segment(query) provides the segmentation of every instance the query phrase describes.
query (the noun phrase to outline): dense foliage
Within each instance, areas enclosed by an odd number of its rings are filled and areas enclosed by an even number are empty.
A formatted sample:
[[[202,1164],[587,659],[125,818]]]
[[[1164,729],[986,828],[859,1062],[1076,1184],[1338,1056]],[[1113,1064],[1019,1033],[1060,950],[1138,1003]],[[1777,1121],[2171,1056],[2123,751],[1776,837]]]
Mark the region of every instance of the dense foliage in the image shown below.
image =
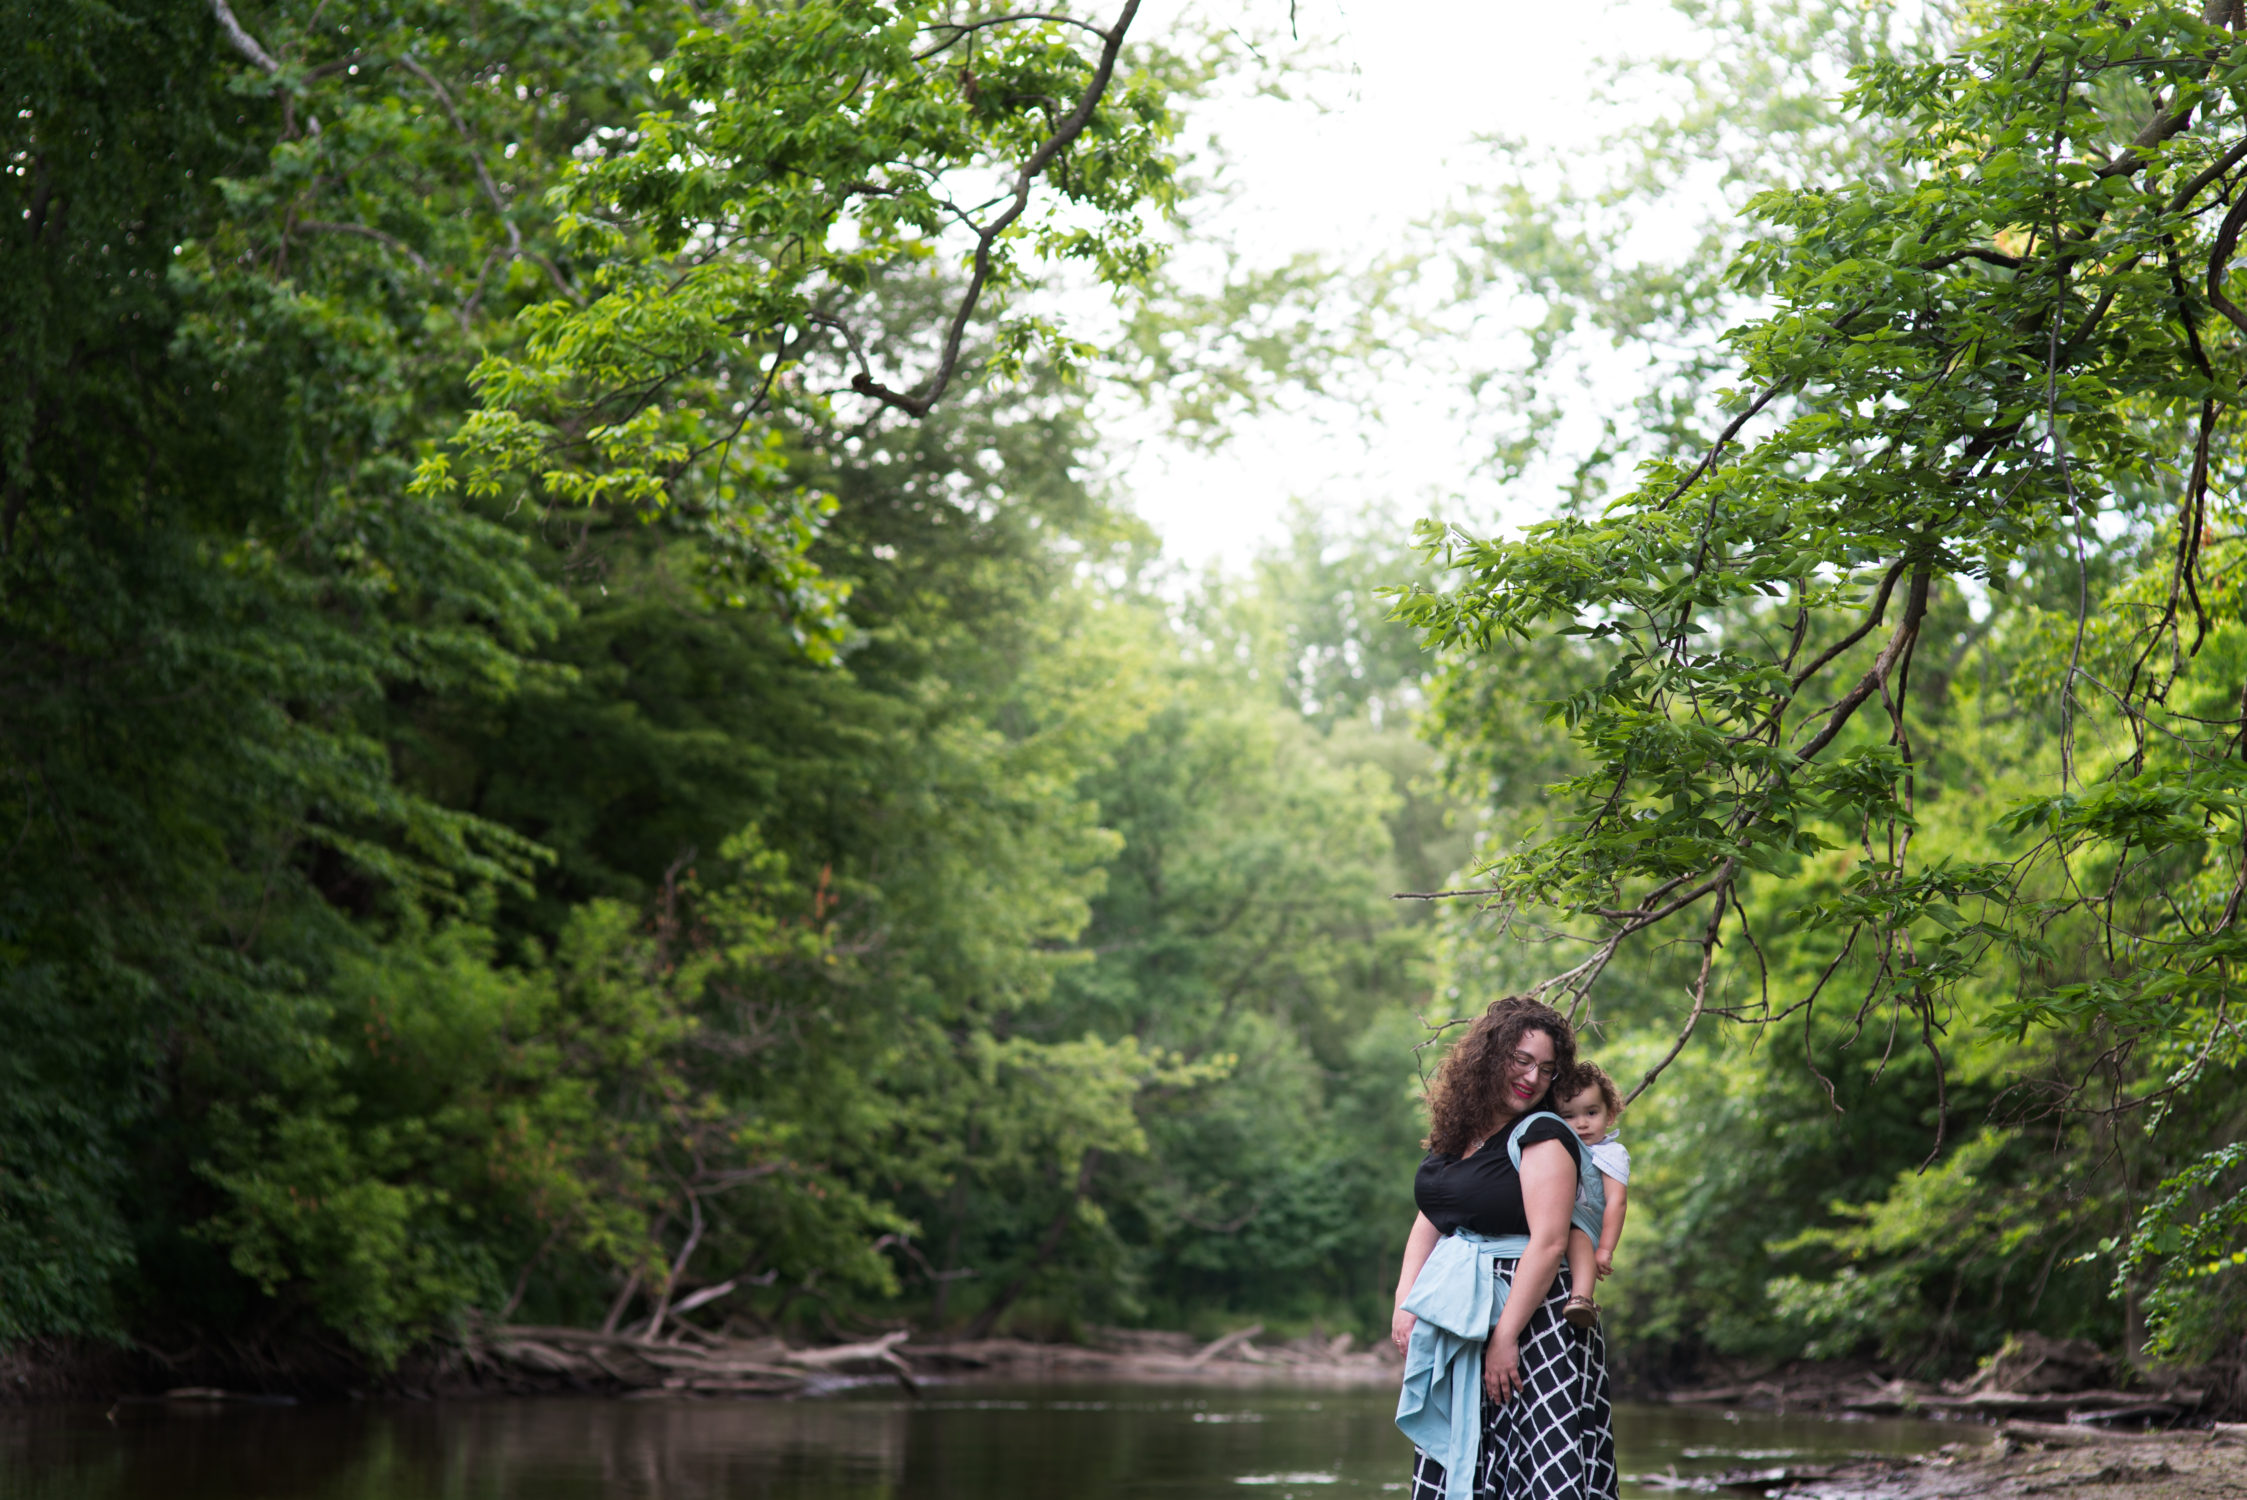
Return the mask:
[[[1639,1170],[1613,1318],[1632,1356],[1867,1354],[1947,1373],[2024,1327],[2097,1337],[2141,1364],[2237,1357],[2247,1325],[2236,996],[2246,633],[2232,571],[2241,314],[2225,288],[2243,223],[2247,60],[2227,9],[2133,1],[1898,10],[1792,1],[1689,6],[1709,44],[1659,122],[1555,164],[1506,155],[1452,227],[1462,288],[1543,312],[1479,391],[1500,467],[1559,481],[1558,514],[1512,538],[1432,527],[1416,562],[1392,526],[1305,517],[1245,578],[1178,579],[1107,489],[1080,378],[1100,356],[1036,313],[1039,268],[1068,264],[1125,298],[1123,362],[1199,435],[1319,348],[1256,329],[1336,290],[1308,261],[1195,298],[1164,287],[1146,223],[1172,204],[1174,111],[1212,64],[1133,34],[1134,5],[1080,21],[860,0],[733,8],[516,0],[482,6],[63,2],[7,12],[7,364],[0,423],[0,1340],[69,1336],[262,1351],[334,1342],[378,1366],[473,1319],[1069,1331],[1097,1321],[1382,1326],[1416,1146],[1423,1024],[1529,988],[1573,1004],[1627,1090]],[[1480,902],[1403,905],[1471,868]],[[1646,359],[1637,402],[1615,401],[1615,347]],[[1689,220],[1697,232],[1653,255],[1635,225]],[[1607,391],[1587,429],[1568,382]]]
[[[1164,202],[1167,92],[1193,72],[1161,52],[1057,22],[961,27],[936,7],[834,1],[710,18],[661,4],[172,4],[9,12],[9,187],[0,748],[10,842],[0,894],[0,1340],[65,1334],[259,1350],[340,1339],[377,1364],[471,1316],[661,1325],[697,1292],[695,1318],[818,1326],[901,1309],[953,1327],[1050,1326],[1241,1307],[1328,1321],[1369,1316],[1411,1152],[1409,1010],[1424,981],[1389,891],[1399,864],[1445,860],[1427,750],[1364,705],[1407,688],[1415,652],[1372,597],[1387,573],[1313,533],[1253,586],[1213,583],[1163,603],[1143,535],[1104,499],[1065,344],[1007,310],[1030,275],[1010,213],[979,219],[964,270],[944,236],[958,176],[1009,172],[1037,248],[1128,284],[1151,269],[1135,215]],[[927,359],[931,379],[853,395],[849,377]]]

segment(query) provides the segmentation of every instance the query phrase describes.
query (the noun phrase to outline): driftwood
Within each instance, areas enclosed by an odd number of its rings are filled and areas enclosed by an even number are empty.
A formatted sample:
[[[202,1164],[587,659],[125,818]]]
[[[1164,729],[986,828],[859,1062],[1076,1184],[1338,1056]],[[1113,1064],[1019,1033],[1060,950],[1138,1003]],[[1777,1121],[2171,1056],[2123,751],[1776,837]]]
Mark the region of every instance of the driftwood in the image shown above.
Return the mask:
[[[2000,1428],[2001,1437],[2021,1443],[2058,1448],[2101,1448],[2119,1445],[2166,1445],[2183,1444],[2205,1446],[2214,1443],[2233,1443],[2240,1441],[2223,1429],[2185,1428],[2166,1431],[2128,1432],[2077,1424],[2056,1424],[2026,1421],[2007,1421]],[[2224,1424],[2229,1428],[2236,1429],[2243,1424]]]
[[[2002,1347],[1955,1394],[1998,1392],[2032,1395],[2083,1391],[2097,1387],[2103,1377],[2110,1378],[2115,1367],[2110,1357],[2088,1340],[2056,1340],[2031,1331],[2009,1335]]]
[[[918,1394],[919,1388],[908,1365],[898,1352],[898,1348],[909,1338],[909,1330],[898,1330],[873,1341],[817,1349],[790,1351],[785,1357],[789,1363],[821,1371],[844,1371],[853,1366],[875,1365],[888,1369],[908,1391]]]
[[[1242,1349],[1254,1338],[1264,1331],[1264,1325],[1256,1323],[1226,1334],[1204,1346],[1187,1361],[1190,1366],[1199,1367],[1226,1352]]]
[[[2168,1425],[2199,1413],[2208,1393],[2196,1387],[2140,1390],[2018,1390],[1942,1388],[1923,1382],[1860,1375],[1850,1378],[1812,1369],[1760,1380],[1670,1392],[1665,1399],[1680,1404],[1743,1405],[1875,1415],[1936,1415],[1994,1421],[2017,1420],[2062,1422],[2073,1425],[2142,1421]]]
[[[490,1327],[464,1351],[464,1359],[489,1383],[516,1390],[569,1389],[634,1397],[792,1394],[833,1388],[872,1376],[893,1379],[915,1394],[931,1376],[983,1375],[1203,1381],[1286,1379],[1371,1385],[1395,1380],[1394,1358],[1385,1344],[1354,1353],[1352,1338],[1307,1336],[1262,1349],[1250,1343],[1264,1328],[1253,1324],[1202,1345],[1183,1333],[1148,1330],[1095,1330],[1100,1347],[994,1339],[915,1343],[910,1330],[895,1330],[875,1339],[833,1346],[792,1349],[778,1339],[732,1340],[676,1322],[662,1340],[631,1332],[519,1325]]]
[[[1885,1396],[1844,1400],[1843,1409],[1874,1412],[1911,1410],[1986,1417],[2058,1417],[2073,1422],[2179,1417],[2197,1408],[2205,1394],[2197,1389],[2158,1393],[2092,1390],[2061,1393],[2023,1393],[1984,1391],[1965,1396],[1911,1393],[1899,1398]]]
[[[896,1359],[895,1349],[909,1338],[908,1330],[897,1330],[874,1341],[819,1348],[788,1351],[783,1357],[790,1363],[821,1370],[841,1370],[853,1365],[888,1362]]]
[[[805,1387],[812,1377],[788,1362],[789,1351],[778,1340],[732,1341],[703,1338],[699,1343],[661,1342],[626,1334],[569,1328],[510,1326],[492,1330],[471,1355],[480,1361],[585,1388],[601,1389],[781,1393]]]

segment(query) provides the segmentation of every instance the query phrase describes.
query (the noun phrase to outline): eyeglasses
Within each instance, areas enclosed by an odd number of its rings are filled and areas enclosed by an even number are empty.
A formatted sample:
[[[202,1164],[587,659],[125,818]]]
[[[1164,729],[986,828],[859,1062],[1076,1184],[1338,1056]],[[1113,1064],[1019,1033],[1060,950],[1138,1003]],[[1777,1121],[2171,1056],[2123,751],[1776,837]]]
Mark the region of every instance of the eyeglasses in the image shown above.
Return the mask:
[[[1558,1066],[1556,1062],[1541,1062],[1532,1055],[1522,1051],[1517,1051],[1513,1054],[1512,1063],[1515,1071],[1533,1071],[1540,1079],[1549,1082],[1557,1076]]]

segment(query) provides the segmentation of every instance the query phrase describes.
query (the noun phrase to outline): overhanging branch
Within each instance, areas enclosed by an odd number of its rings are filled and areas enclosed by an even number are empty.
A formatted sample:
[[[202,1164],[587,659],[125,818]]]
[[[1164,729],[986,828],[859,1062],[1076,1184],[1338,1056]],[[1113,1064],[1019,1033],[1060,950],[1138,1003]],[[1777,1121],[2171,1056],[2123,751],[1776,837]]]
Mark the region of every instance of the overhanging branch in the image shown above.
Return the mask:
[[[1057,156],[1084,132],[1108,89],[1126,32],[1135,18],[1141,0],[1127,0],[1115,23],[1101,35],[1104,40],[1094,74],[1073,110],[1035,150],[1018,171],[1007,206],[991,221],[979,228],[969,283],[949,324],[940,360],[920,395],[898,392],[862,371],[851,379],[851,389],[914,417],[924,417],[944,395],[956,371],[966,331],[988,282],[994,245],[1027,209],[1032,186]]]
[[[240,23],[225,0],[210,0],[212,11],[227,39],[237,52],[268,75],[279,75],[281,66]]]

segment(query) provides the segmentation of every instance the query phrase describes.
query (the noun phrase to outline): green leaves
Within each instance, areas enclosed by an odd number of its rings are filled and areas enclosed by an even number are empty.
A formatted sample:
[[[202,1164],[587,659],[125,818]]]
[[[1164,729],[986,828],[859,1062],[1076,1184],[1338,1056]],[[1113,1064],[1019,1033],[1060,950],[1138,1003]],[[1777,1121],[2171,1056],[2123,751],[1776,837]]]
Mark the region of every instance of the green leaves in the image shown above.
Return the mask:
[[[2247,1231],[2247,1187],[2237,1180],[2237,1170],[2247,1155],[2247,1145],[2232,1143],[2202,1153],[2185,1168],[2164,1180],[2135,1223],[2126,1248],[2117,1260],[2114,1281],[2119,1295],[2158,1262],[2160,1273],[2146,1307],[2150,1349],[2157,1353],[2185,1359],[2207,1356],[2242,1298],[2237,1279],[2247,1260],[2241,1232]]]
[[[2024,800],[1994,824],[1999,831],[2016,835],[2043,834],[2078,845],[2109,843],[2155,850],[2204,845],[2222,835],[2224,822],[2238,819],[2247,807],[2247,764],[2229,758],[2110,779],[2079,792],[2066,791]]]
[[[1156,263],[1137,213],[1169,203],[1171,118],[1159,82],[1118,58],[1137,4],[1126,2],[1108,28],[1042,17],[956,17],[945,5],[874,0],[812,0],[739,12],[723,29],[692,28],[657,70],[668,105],[587,143],[552,195],[562,241],[589,270],[590,297],[551,300],[525,313],[521,352],[487,356],[474,375],[483,408],[457,434],[472,496],[524,485],[562,504],[645,519],[672,512],[727,538],[747,575],[801,613],[814,637],[831,628],[839,596],[808,561],[810,541],[833,508],[830,499],[788,481],[776,457],[785,413],[818,414],[843,391],[919,418],[944,396],[957,373],[972,323],[1033,283],[1027,258],[1085,261],[1112,287],[1142,283]],[[867,299],[878,284],[952,264],[966,277],[926,375],[878,371]],[[1017,377],[1035,356],[1068,363],[1086,353],[1038,318],[1010,318],[989,334],[993,369]],[[446,453],[423,458],[416,490],[439,494],[461,481]]]
[[[2237,334],[2195,286],[2220,281],[2227,248],[2207,223],[2208,167],[2247,125],[2212,80],[2240,48],[2184,6],[2141,3],[2125,9],[1998,6],[1947,61],[1869,60],[1849,96],[1889,143],[1882,169],[1833,183],[1764,190],[1748,204],[1757,228],[1733,267],[1738,284],[1769,288],[1767,309],[1726,335],[1742,379],[1694,457],[1656,457],[1597,513],[1535,524],[1511,541],[1424,531],[1430,555],[1463,575],[1454,589],[1405,595],[1398,610],[1435,645],[1465,652],[1550,634],[1580,640],[1600,683],[1550,705],[1584,756],[1542,840],[1488,867],[1492,899],[1600,921],[1615,942],[1674,914],[1667,893],[1688,888],[1717,903],[1744,877],[1786,877],[1796,859],[1851,842],[1863,848],[1855,874],[1802,915],[1871,942],[1877,973],[1906,972],[1931,1037],[1938,992],[1976,970],[1962,934],[2041,964],[2039,881],[2071,881],[2087,858],[2123,878],[2236,845],[2244,811],[2225,730],[2168,712],[2207,628],[2197,558],[2207,524],[2209,455],[2241,366]],[[1997,839],[2045,838],[2023,861],[1911,869],[1924,753],[1907,687],[1924,667],[1930,615],[1947,588],[2004,589],[2033,553],[2080,543],[2087,511],[2182,538],[2170,560],[2117,587],[2111,631],[2085,596],[2078,632],[2045,644],[2060,702],[2061,786],[1990,826]],[[2114,955],[2200,977],[2227,963],[2206,938],[2234,918],[2195,906],[2188,940],[2108,945]],[[2128,75],[2158,118],[2131,126],[2136,145],[2095,149],[2092,80]],[[2094,984],[2005,1010],[2008,1025],[2099,1010],[2116,991]],[[1985,914],[1970,921],[1948,904],[1965,895]],[[2178,440],[2201,421],[2200,458]]]

